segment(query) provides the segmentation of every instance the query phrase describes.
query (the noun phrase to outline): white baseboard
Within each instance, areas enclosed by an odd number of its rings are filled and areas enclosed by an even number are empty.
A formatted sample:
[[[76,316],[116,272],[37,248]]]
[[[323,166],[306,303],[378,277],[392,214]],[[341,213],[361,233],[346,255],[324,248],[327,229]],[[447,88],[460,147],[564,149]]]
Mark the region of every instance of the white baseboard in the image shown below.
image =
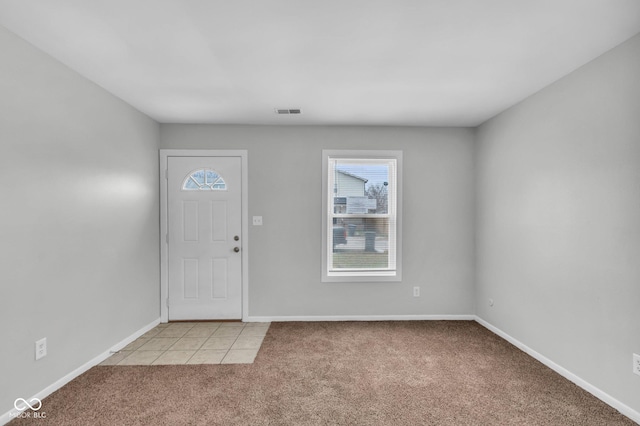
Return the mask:
[[[622,414],[628,417],[640,425],[640,413],[596,387],[582,379],[578,376],[537,352],[511,336],[481,318],[476,316],[474,320],[486,328],[507,341],[567,379],[617,410]]]
[[[422,320],[462,320],[473,321],[476,319],[475,315],[339,315],[335,316],[250,316],[243,319],[246,322],[302,322],[325,321],[405,321]]]
[[[41,400],[45,398],[91,368],[99,364],[110,356],[113,352],[117,352],[147,332],[155,327],[160,323],[160,319],[158,319],[143,327],[134,333],[113,346],[108,350],[95,357],[81,366],[59,379],[27,400],[30,401],[34,398]],[[4,425],[13,419],[19,412],[14,408],[0,416],[0,425]]]

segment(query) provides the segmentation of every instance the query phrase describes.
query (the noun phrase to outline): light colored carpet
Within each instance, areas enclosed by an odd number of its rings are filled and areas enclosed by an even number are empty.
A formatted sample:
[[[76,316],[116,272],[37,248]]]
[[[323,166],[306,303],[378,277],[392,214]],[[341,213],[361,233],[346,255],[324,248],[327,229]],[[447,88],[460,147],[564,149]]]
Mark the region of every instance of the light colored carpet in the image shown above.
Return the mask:
[[[36,420],[38,425],[395,425],[634,425],[631,420],[474,322],[418,321],[412,322],[352,322],[272,323],[253,365],[102,366],[94,367],[44,400],[42,409],[48,417]],[[35,424],[33,419],[16,419],[10,425]]]

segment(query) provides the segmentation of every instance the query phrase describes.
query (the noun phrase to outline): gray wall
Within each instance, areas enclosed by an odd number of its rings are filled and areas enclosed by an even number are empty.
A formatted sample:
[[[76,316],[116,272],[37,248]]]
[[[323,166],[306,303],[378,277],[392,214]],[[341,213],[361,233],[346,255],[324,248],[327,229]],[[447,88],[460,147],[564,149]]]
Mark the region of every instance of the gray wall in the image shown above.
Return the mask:
[[[640,377],[631,374],[631,352],[640,353],[640,143],[640,37],[635,38],[481,126],[476,135],[473,129],[159,125],[0,27],[0,139],[4,151],[0,159],[0,187],[3,203],[0,213],[0,406],[10,410],[16,397],[30,397],[159,317],[158,139],[162,148],[248,149],[249,153],[249,215],[263,215],[264,227],[250,227],[250,316],[406,315],[477,314],[484,319],[629,406],[640,412]],[[321,185],[321,150],[340,149],[400,149],[404,151],[403,281],[399,283],[320,283]],[[35,363],[34,341],[47,336],[50,355]],[[422,286],[421,298],[412,298],[412,286]]]
[[[640,377],[632,373],[632,352],[640,353],[640,35],[632,39],[484,124],[478,129],[477,310],[479,316],[558,364],[636,410],[640,412]],[[496,300],[492,308],[487,303],[489,298]]]
[[[265,219],[262,227],[249,226],[249,275],[250,279],[249,312],[250,316],[402,315],[474,314],[473,181],[473,131],[469,129],[446,129],[363,127],[311,127],[178,125],[162,124],[161,129],[161,148],[247,149],[249,154],[249,216],[260,215]],[[393,283],[321,283],[321,175],[322,149],[392,149],[404,150],[403,282]],[[412,286],[421,286],[422,292],[420,299],[412,296]]]
[[[0,141],[2,148],[0,159],[0,281],[0,413],[12,409],[15,398],[29,398],[159,317],[158,124],[0,27]],[[34,342],[43,337],[48,339],[48,356],[39,361],[34,361]]]

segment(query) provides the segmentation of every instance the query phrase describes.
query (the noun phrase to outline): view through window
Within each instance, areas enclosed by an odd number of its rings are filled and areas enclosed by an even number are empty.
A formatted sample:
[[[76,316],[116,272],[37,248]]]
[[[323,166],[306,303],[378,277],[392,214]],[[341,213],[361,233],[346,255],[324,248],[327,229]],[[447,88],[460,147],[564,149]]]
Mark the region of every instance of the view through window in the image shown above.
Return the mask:
[[[355,276],[360,275],[395,275],[396,267],[397,222],[397,160],[393,158],[351,158],[329,157],[327,175],[327,197],[328,201],[327,216],[327,275]]]
[[[218,173],[213,170],[205,169],[200,169],[189,174],[184,180],[182,190],[225,190],[227,189],[225,181]]]

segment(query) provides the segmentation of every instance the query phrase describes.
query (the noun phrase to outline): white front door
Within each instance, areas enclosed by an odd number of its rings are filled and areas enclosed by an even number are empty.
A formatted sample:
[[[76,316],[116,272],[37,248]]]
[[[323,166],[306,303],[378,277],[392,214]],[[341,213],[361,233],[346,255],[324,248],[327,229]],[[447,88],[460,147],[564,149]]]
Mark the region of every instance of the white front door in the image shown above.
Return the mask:
[[[241,157],[170,157],[168,159],[167,190],[168,256],[168,320],[218,319],[242,319],[242,242],[241,187]]]

